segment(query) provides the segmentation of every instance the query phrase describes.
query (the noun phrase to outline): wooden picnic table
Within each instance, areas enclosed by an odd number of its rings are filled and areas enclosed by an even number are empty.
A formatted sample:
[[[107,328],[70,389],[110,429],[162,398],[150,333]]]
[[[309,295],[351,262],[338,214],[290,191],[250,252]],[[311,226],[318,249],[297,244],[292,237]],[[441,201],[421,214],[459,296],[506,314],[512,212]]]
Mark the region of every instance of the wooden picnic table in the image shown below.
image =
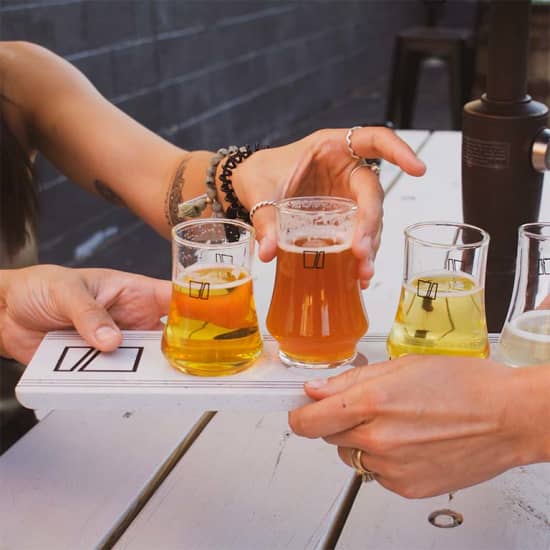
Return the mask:
[[[550,549],[550,464],[516,468],[492,480],[456,493],[452,501],[446,496],[410,501],[387,491],[377,483],[362,484],[352,470],[339,461],[335,449],[322,441],[299,438],[289,431],[286,412],[195,412],[187,410],[152,409],[129,411],[50,411],[36,426],[0,458],[0,549],[81,549],[101,547],[123,549],[303,549],[315,548],[360,549],[531,550]],[[403,131],[402,136],[429,166],[424,178],[413,178],[384,163],[381,180],[386,191],[383,239],[376,263],[376,274],[364,298],[370,318],[369,334],[387,334],[393,321],[402,277],[403,227],[420,220],[461,220],[460,163],[461,138],[458,132]],[[256,264],[255,295],[263,329],[275,270],[273,264]],[[448,507],[464,515],[463,525],[449,529],[434,528],[427,519],[430,512]],[[550,218],[548,206],[540,217]],[[550,205],[547,188],[544,203]]]

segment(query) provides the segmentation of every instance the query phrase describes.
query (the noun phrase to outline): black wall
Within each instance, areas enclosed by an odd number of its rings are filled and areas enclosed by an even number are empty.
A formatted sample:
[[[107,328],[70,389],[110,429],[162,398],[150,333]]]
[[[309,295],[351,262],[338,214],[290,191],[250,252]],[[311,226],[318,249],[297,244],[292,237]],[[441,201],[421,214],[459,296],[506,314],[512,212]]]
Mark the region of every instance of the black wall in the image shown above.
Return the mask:
[[[29,40],[50,48],[79,67],[107,98],[134,118],[171,141],[187,149],[207,148],[212,150],[227,144],[257,143],[277,144],[296,134],[296,126],[305,119],[313,121],[307,131],[315,127],[315,114],[360,87],[379,94],[389,70],[394,34],[402,28],[422,21],[423,11],[415,0],[312,1],[116,0],[4,0],[0,2],[0,38],[4,40]],[[43,161],[39,165],[41,176],[41,202],[40,261],[75,265],[103,265],[165,277],[169,276],[169,245],[128,212],[105,203],[76,187]],[[356,121],[365,122],[359,106]],[[383,103],[377,118],[382,119]]]

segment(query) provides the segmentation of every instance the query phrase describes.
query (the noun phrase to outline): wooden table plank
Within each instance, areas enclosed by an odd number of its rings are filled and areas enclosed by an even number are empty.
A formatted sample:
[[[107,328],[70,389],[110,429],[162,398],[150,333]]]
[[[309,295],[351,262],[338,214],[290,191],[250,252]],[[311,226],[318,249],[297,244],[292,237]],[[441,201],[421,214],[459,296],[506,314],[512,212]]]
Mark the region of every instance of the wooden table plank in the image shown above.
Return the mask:
[[[11,448],[0,457],[0,549],[41,549],[71,550],[97,547],[108,537],[111,531],[140,500],[172,454],[178,452],[178,447],[184,445],[185,437],[202,415],[198,413],[179,412],[176,416],[165,410],[130,412],[84,412],[62,411],[51,413]]]
[[[450,503],[447,496],[418,500],[407,500],[386,490],[377,483],[364,484],[361,488],[337,545],[337,550],[354,550],[358,548],[372,548],[378,550],[400,550],[405,547],[411,550],[434,548],[449,550],[541,550],[550,548],[550,467],[546,464],[511,470],[492,480],[468,489],[458,491]],[[464,518],[462,525],[448,529],[435,528],[428,521],[428,516],[432,511],[449,508],[462,514]]]
[[[447,496],[415,501],[407,500],[387,491],[374,482],[362,486],[339,540],[337,549],[375,548],[379,550],[400,550],[405,546],[411,550],[428,548],[497,550],[520,549],[524,550],[550,548],[550,463],[512,470],[488,482],[458,492],[450,504]],[[368,308],[378,313],[377,329],[389,330],[393,321],[402,274],[403,241],[402,228],[413,222],[433,219],[458,221],[462,220],[460,186],[460,134],[436,132],[420,153],[429,168],[427,175],[419,181],[404,175],[385,200],[385,224],[381,251],[377,260],[377,273],[367,297]],[[464,524],[452,529],[438,529],[427,521],[428,513],[440,508],[450,508],[464,514]],[[550,219],[550,177],[547,175],[540,218]],[[387,312],[383,311],[383,303],[392,303]]]
[[[191,548],[195,549],[234,548],[245,549],[316,548],[327,535],[346,493],[351,478],[349,469],[340,462],[333,449],[320,441],[310,441],[296,437],[289,431],[286,413],[272,413],[264,415],[229,413],[219,412],[116,545],[117,549],[150,549],[159,544],[164,548]]]

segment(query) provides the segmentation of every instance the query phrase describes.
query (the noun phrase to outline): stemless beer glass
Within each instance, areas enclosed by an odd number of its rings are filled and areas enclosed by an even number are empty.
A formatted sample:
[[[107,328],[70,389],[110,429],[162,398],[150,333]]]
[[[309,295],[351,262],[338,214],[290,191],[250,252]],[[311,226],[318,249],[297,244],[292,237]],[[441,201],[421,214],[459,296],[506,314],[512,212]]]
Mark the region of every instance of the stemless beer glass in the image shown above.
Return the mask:
[[[353,201],[344,198],[326,197],[302,197],[283,200],[277,203],[278,227],[278,243],[276,276],[272,298],[266,322],[268,330],[279,343],[279,356],[284,365],[314,368],[329,368],[347,363],[355,358],[357,342],[369,327],[358,280],[358,263],[351,251],[351,242],[357,207]]]
[[[487,357],[489,350],[484,301],[484,284],[489,235],[483,230],[471,225],[446,222],[427,222],[411,225],[405,229],[405,250],[403,283],[395,320],[387,342],[388,353],[392,359],[407,354],[433,354]]]
[[[172,366],[187,373],[202,376],[222,376],[236,373],[248,367],[261,353],[262,345],[254,302],[251,269],[254,241],[254,228],[242,222],[231,220],[205,219],[180,223],[172,229],[173,275],[172,296],[169,313],[162,340],[162,351]]]
[[[523,366],[550,362],[550,223],[527,223],[519,227],[519,234],[514,289],[505,324],[500,338],[499,353],[504,361],[513,366]]]

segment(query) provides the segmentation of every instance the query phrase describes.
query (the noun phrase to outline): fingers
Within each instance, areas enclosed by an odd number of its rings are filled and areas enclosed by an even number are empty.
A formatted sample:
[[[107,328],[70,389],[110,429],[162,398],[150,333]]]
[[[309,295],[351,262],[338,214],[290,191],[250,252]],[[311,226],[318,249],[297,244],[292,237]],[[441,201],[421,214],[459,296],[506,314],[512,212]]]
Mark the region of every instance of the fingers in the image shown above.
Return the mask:
[[[360,455],[360,459],[362,468],[371,472],[376,477],[377,481],[381,472],[380,470],[383,468],[382,463],[379,458],[372,456],[363,450],[363,451]],[[352,461],[352,454],[355,449],[359,449],[362,447],[352,447],[338,446],[338,454],[341,460],[347,465],[354,469],[354,465]]]
[[[379,243],[382,223],[383,209],[383,191],[378,178],[368,167],[359,167],[351,172],[350,179],[350,189],[353,194],[358,205],[358,209],[352,242],[352,251],[359,260],[359,277],[362,289],[366,287],[374,274],[374,261]]]
[[[291,428],[296,434],[311,438],[325,437],[345,431],[370,420],[378,413],[384,402],[384,396],[376,385],[367,383],[367,379],[386,374],[386,363],[377,365],[353,368],[340,375],[327,380],[315,380],[305,384],[306,392],[309,396],[318,401],[290,412],[289,421]]]
[[[277,223],[275,206],[266,206],[256,210],[253,219],[253,223],[256,230],[256,238],[259,244],[259,256],[262,261],[267,262],[272,260],[276,254],[277,244]]]
[[[327,378],[316,379],[305,382],[304,388],[307,395],[316,400],[322,399],[337,394],[365,381],[374,378],[391,373],[396,371],[400,366],[398,361],[387,361],[359,367],[352,368],[336,376]]]
[[[62,292],[56,292],[56,300],[59,305],[60,313],[71,321],[79,333],[89,344],[102,351],[113,351],[122,343],[122,336],[120,331],[104,307],[96,301],[80,278],[73,278],[63,285]]]
[[[354,130],[352,138],[352,146],[355,152],[360,156],[366,158],[382,158],[392,163],[397,165],[407,173],[414,176],[420,176],[425,173],[426,167],[424,163],[419,159],[411,148],[390,129],[382,127],[367,127]]]

